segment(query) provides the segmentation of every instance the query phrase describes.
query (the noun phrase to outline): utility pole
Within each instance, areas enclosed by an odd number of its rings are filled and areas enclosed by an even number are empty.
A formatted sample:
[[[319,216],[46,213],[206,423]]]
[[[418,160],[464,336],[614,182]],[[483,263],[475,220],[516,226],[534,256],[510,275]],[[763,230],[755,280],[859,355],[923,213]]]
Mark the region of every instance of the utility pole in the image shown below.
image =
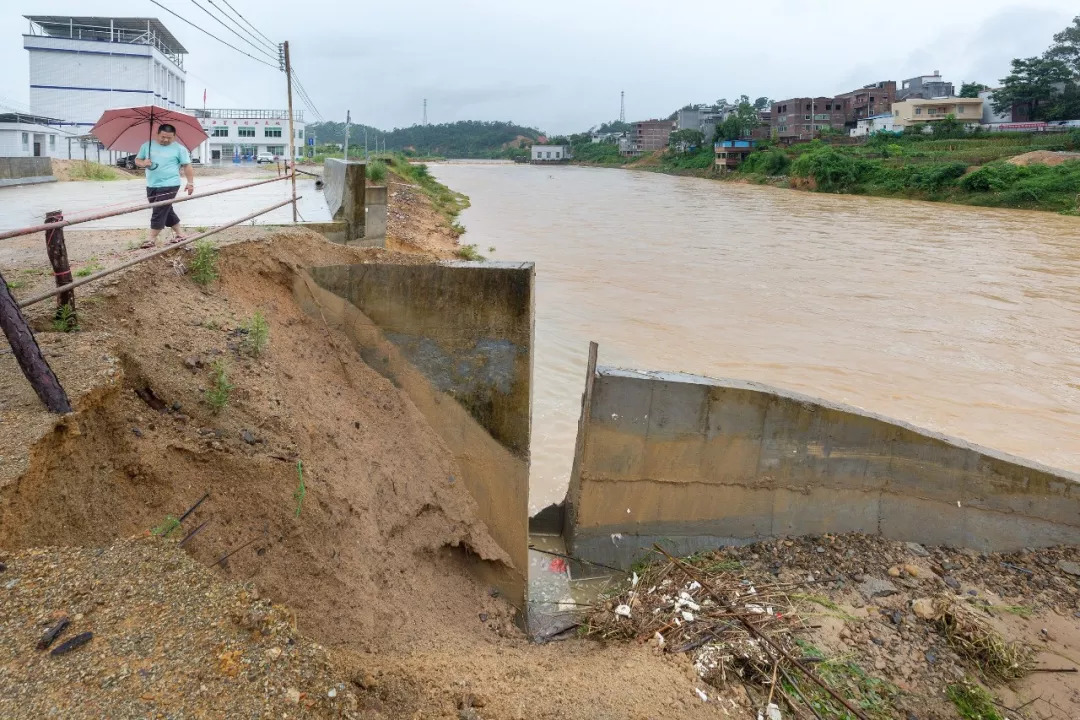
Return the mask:
[[[293,222],[297,223],[298,217],[296,198],[296,171],[295,164],[296,160],[295,145],[296,136],[294,127],[293,112],[293,96],[290,54],[288,40],[282,44],[284,68],[287,79],[288,105],[290,144],[289,142],[291,165],[292,206]]]
[[[422,123],[425,127],[428,123],[427,108],[427,100],[425,97],[423,100],[423,116]]]
[[[625,91],[620,91],[620,115],[619,117],[620,123],[625,123]]]
[[[344,159],[347,163],[349,157],[348,153],[349,149],[349,128],[351,120],[351,111],[347,110],[347,115],[345,124],[344,143]]]

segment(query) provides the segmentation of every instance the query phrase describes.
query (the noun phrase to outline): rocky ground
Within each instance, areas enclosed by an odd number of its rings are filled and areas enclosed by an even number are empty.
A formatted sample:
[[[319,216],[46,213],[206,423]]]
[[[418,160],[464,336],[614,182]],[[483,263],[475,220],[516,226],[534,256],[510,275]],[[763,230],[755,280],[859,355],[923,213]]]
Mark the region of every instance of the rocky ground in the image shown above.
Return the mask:
[[[717,587],[736,588],[742,599],[732,601],[737,610],[759,622],[758,607],[766,607],[781,619],[763,627],[772,634],[872,717],[910,720],[1080,717],[1080,549],[1074,547],[991,554],[951,548],[934,548],[853,534],[778,540],[694,557],[690,565],[712,578]],[[587,624],[591,635],[632,637],[653,647],[656,652],[684,652],[692,657],[716,704],[746,692],[749,707],[763,710],[769,690],[769,661],[762,661],[763,672],[746,672],[739,658],[752,657],[746,633],[737,633],[721,642],[686,647],[716,612],[707,610],[677,629],[664,619],[686,612],[686,602],[676,606],[679,587],[686,588],[689,579],[670,569],[674,583],[649,593],[651,576],[646,571],[632,596],[629,585],[600,604]],[[958,638],[946,610],[973,623],[978,636],[997,642],[1015,667],[999,666],[989,648],[974,652],[971,643]],[[986,706],[998,715],[961,714],[962,700],[987,688]],[[777,686],[793,697],[792,707],[783,707],[784,718],[809,711],[785,683]],[[845,717],[836,704],[817,696],[817,709],[829,717]],[[719,673],[705,659],[727,657],[728,671]],[[690,601],[700,606],[712,604],[702,592],[692,590]],[[818,690],[803,677],[798,685],[807,693]],[[618,618],[619,606],[632,617]],[[665,638],[655,636],[658,623]]]

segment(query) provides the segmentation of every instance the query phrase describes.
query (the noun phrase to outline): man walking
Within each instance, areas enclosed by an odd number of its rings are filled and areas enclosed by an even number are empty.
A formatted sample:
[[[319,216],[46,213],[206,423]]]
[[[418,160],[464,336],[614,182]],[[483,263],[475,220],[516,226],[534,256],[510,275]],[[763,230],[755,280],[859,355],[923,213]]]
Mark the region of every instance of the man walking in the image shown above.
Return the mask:
[[[142,144],[134,162],[138,167],[146,168],[147,198],[150,203],[174,199],[180,189],[180,172],[182,168],[187,181],[185,191],[190,196],[194,190],[193,169],[189,152],[181,143],[176,141],[175,126],[163,123],[158,128],[156,139]],[[174,232],[169,243],[177,243],[184,239],[179,219],[172,205],[168,204],[152,209],[149,239],[140,247],[145,248],[155,247],[161,230],[167,226]]]

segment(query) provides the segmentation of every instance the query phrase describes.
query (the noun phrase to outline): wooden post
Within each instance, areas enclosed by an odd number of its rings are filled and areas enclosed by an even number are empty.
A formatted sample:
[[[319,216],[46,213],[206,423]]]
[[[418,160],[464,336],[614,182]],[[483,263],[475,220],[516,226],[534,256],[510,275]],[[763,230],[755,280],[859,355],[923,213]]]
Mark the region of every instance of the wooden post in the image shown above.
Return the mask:
[[[63,227],[54,229],[50,229],[45,231],[47,253],[54,272],[56,286],[60,287],[71,283],[73,279],[67,254]],[[75,298],[73,290],[69,290],[57,296],[57,307],[56,316],[61,317],[62,309],[66,304],[70,309],[70,322],[75,323]],[[55,223],[63,221],[62,210],[47,212],[45,219],[45,223]]]
[[[72,409],[67,395],[42,354],[38,345],[1,273],[0,276],[0,328],[4,332],[23,373],[41,400],[52,413],[69,413]]]

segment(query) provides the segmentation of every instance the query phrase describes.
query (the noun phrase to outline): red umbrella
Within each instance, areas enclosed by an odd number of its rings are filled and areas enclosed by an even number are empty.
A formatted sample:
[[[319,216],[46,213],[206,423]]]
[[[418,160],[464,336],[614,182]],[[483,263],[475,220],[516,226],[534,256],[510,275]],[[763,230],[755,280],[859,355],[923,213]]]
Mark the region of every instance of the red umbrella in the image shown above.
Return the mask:
[[[143,143],[152,139],[159,126],[166,123],[174,126],[176,130],[176,140],[191,151],[209,137],[196,118],[187,114],[155,106],[136,107],[106,110],[90,132],[107,148],[135,153],[139,151]]]

